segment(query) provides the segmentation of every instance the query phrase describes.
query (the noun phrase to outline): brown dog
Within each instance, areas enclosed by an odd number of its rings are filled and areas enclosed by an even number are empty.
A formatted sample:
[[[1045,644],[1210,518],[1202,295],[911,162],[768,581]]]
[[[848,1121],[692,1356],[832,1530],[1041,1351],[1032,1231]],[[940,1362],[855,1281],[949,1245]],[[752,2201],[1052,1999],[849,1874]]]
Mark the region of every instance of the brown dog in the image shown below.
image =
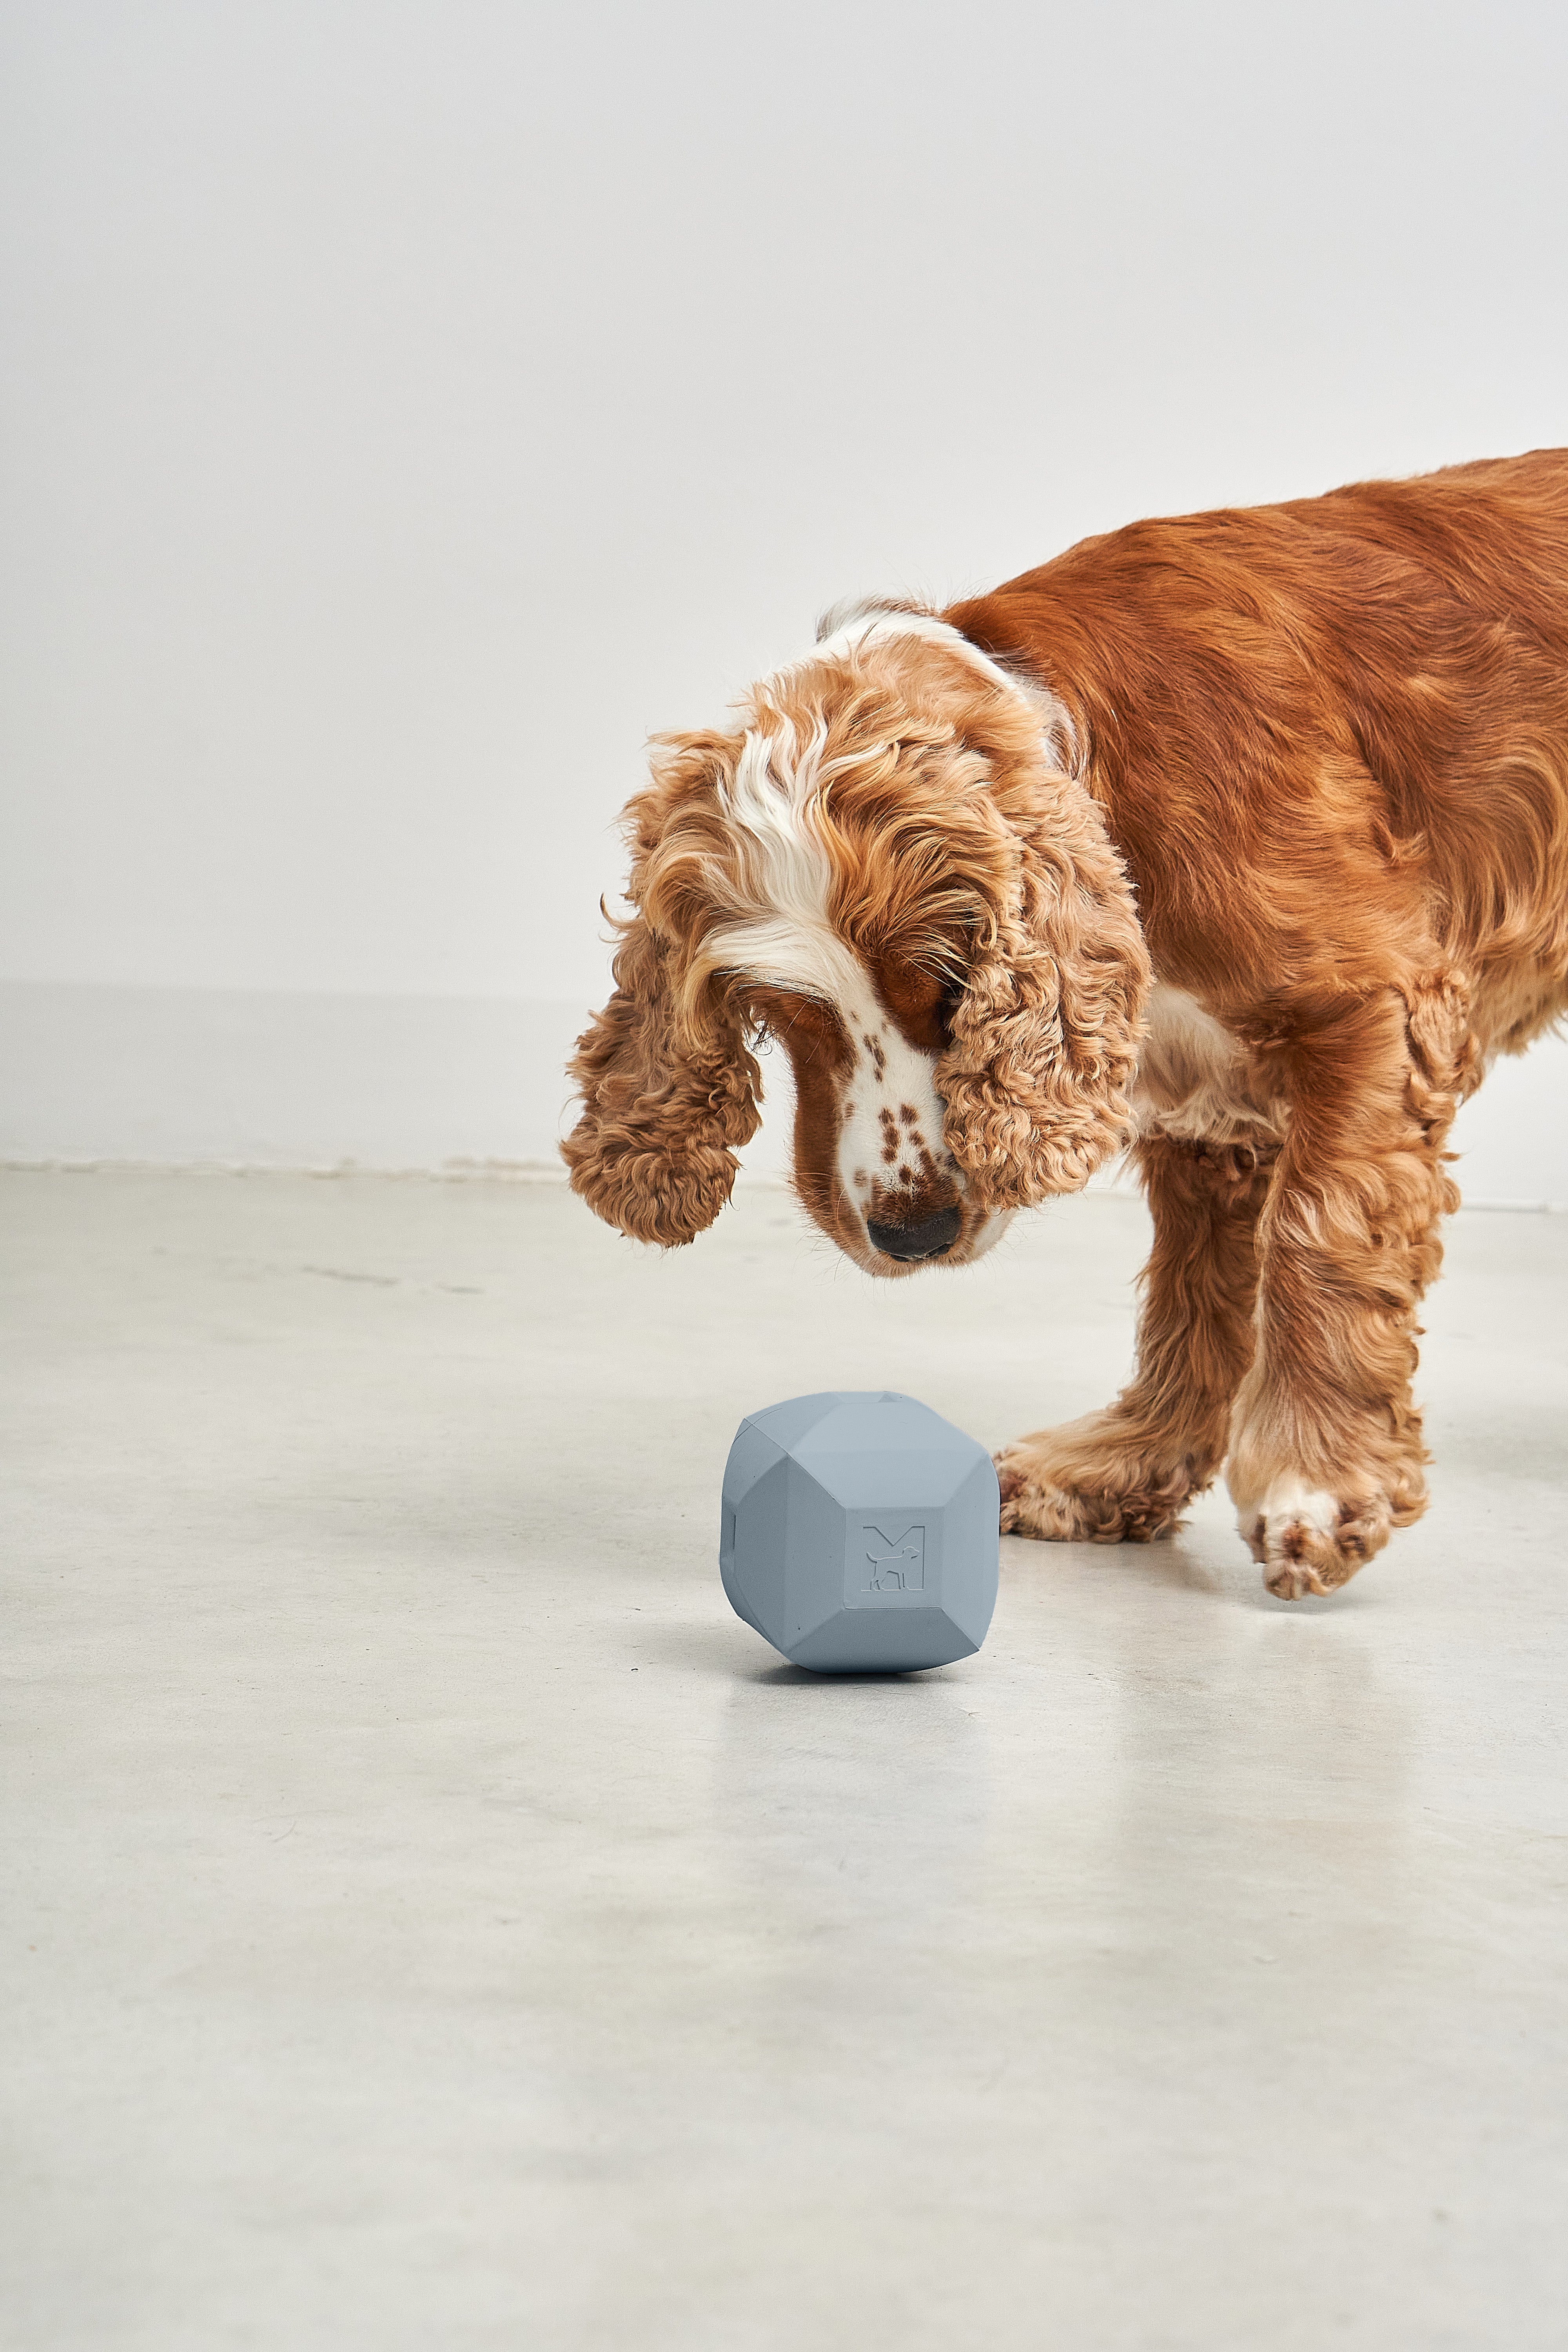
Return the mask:
[[[1497,1053],[1519,1051],[1568,1007],[1568,450],[1345,488],[1312,501],[1132,525],[940,614],[883,604],[826,622],[816,653],[754,687],[728,727],[657,740],[653,785],[630,803],[633,864],[615,995],[571,1065],[585,1109],[564,1150],[576,1191],[624,1233],[672,1245],[716,1216],[758,1118],[752,1043],[764,1028],[784,1040],[796,1076],[795,1188],[812,1217],[858,1265],[881,1276],[975,1259],[1019,1208],[1075,1189],[1130,1139],[1154,1218],[1135,1380],[1109,1410],[1020,1440],[1000,1456],[1005,1528],[1103,1542],[1161,1536],[1225,1461],[1242,1529],[1279,1594],[1335,1588],[1426,1506],[1420,1420],[1411,1398],[1417,1301],[1440,1265],[1439,1218],[1458,1203],[1443,1150],[1452,1115]]]

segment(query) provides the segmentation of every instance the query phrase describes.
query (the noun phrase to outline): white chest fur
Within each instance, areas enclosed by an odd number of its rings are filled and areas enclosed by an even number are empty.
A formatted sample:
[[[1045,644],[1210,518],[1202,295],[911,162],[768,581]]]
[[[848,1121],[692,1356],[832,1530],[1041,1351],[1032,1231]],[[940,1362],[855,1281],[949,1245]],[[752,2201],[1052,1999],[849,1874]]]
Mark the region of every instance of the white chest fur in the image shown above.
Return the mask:
[[[1284,1125],[1285,1107],[1256,1090],[1246,1053],[1236,1038],[1185,990],[1158,982],[1150,999],[1148,1032],[1140,1058],[1133,1098],[1136,1133],[1163,1132],[1192,1140],[1233,1141],[1263,1130],[1279,1134]]]

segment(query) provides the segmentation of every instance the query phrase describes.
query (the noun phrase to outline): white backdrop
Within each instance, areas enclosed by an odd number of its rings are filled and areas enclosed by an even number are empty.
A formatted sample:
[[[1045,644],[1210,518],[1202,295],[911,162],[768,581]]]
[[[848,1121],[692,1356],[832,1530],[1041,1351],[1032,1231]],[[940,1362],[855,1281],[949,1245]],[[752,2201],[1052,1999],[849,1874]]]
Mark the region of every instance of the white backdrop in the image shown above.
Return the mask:
[[[651,728],[707,717],[744,678],[806,644],[816,611],[853,589],[980,587],[1137,513],[1310,492],[1343,479],[1565,440],[1568,14],[1558,5],[951,5],[793,0],[791,6],[490,5],[463,0],[14,0],[1,11],[5,640],[0,945],[5,1033],[2,1150],[13,1155],[357,1159],[393,1164],[542,1155],[556,1127],[561,1046],[604,984],[597,895],[620,877],[613,824]],[[1568,1054],[1548,1046],[1476,1113],[1476,1190],[1568,1201]]]

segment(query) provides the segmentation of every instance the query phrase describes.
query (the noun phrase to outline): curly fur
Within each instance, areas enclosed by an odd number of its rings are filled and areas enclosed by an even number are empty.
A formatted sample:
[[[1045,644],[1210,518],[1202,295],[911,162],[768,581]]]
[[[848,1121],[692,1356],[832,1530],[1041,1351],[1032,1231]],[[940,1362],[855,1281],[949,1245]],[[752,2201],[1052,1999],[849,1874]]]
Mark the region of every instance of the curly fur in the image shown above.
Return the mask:
[[[1063,776],[1046,775],[998,793],[998,809],[1010,828],[1017,882],[983,943],[974,944],[963,990],[952,1012],[950,1045],[938,1067],[936,1084],[947,1105],[946,1139],[982,1199],[994,1209],[1017,1209],[1079,1188],[1126,1142],[1150,966],[1127,880],[1088,793]]]
[[[694,1013],[681,1013],[669,983],[668,951],[644,924],[633,925],[614,961],[616,992],[583,1037],[568,1070],[584,1102],[584,1114],[563,1149],[574,1186],[597,1214],[635,1238],[674,1247],[708,1227],[730,1198],[738,1163],[735,1151],[752,1139],[761,1120],[756,1100],[757,1071],[731,1009],[708,995]]]
[[[746,1044],[742,1013],[712,978],[691,989],[688,981],[689,863],[700,867],[713,822],[711,770],[700,738],[629,810],[635,854],[629,894],[649,910],[620,925],[623,939],[613,963],[616,992],[579,1041],[568,1072],[584,1103],[583,1116],[563,1148],[573,1187],[603,1219],[637,1239],[678,1247],[707,1228],[729,1200],[738,1167],[737,1154],[760,1124],[758,1069]]]

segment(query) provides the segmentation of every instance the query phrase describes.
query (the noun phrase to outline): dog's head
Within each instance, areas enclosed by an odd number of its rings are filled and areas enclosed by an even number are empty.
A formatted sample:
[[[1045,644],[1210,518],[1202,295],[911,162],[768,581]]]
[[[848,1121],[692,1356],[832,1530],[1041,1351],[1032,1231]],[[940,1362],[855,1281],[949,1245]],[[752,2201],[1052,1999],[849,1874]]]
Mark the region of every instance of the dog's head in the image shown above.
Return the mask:
[[[563,1150],[574,1189],[623,1233],[669,1245],[691,1240],[729,1199],[739,1148],[755,1132],[760,1076],[750,1047],[769,1033],[789,1052],[796,1089],[795,1187],[816,1223],[867,1271],[889,1276],[935,1258],[954,1265],[982,1255],[1017,1208],[1079,1188],[1123,1139],[1149,967],[1128,883],[1089,790],[1072,775],[1066,715],[1017,686],[944,624],[920,614],[882,611],[837,630],[809,658],[753,688],[732,728],[658,739],[651,787],[630,803],[632,918],[622,926],[614,997],[580,1042],[571,1070],[585,1108]]]

